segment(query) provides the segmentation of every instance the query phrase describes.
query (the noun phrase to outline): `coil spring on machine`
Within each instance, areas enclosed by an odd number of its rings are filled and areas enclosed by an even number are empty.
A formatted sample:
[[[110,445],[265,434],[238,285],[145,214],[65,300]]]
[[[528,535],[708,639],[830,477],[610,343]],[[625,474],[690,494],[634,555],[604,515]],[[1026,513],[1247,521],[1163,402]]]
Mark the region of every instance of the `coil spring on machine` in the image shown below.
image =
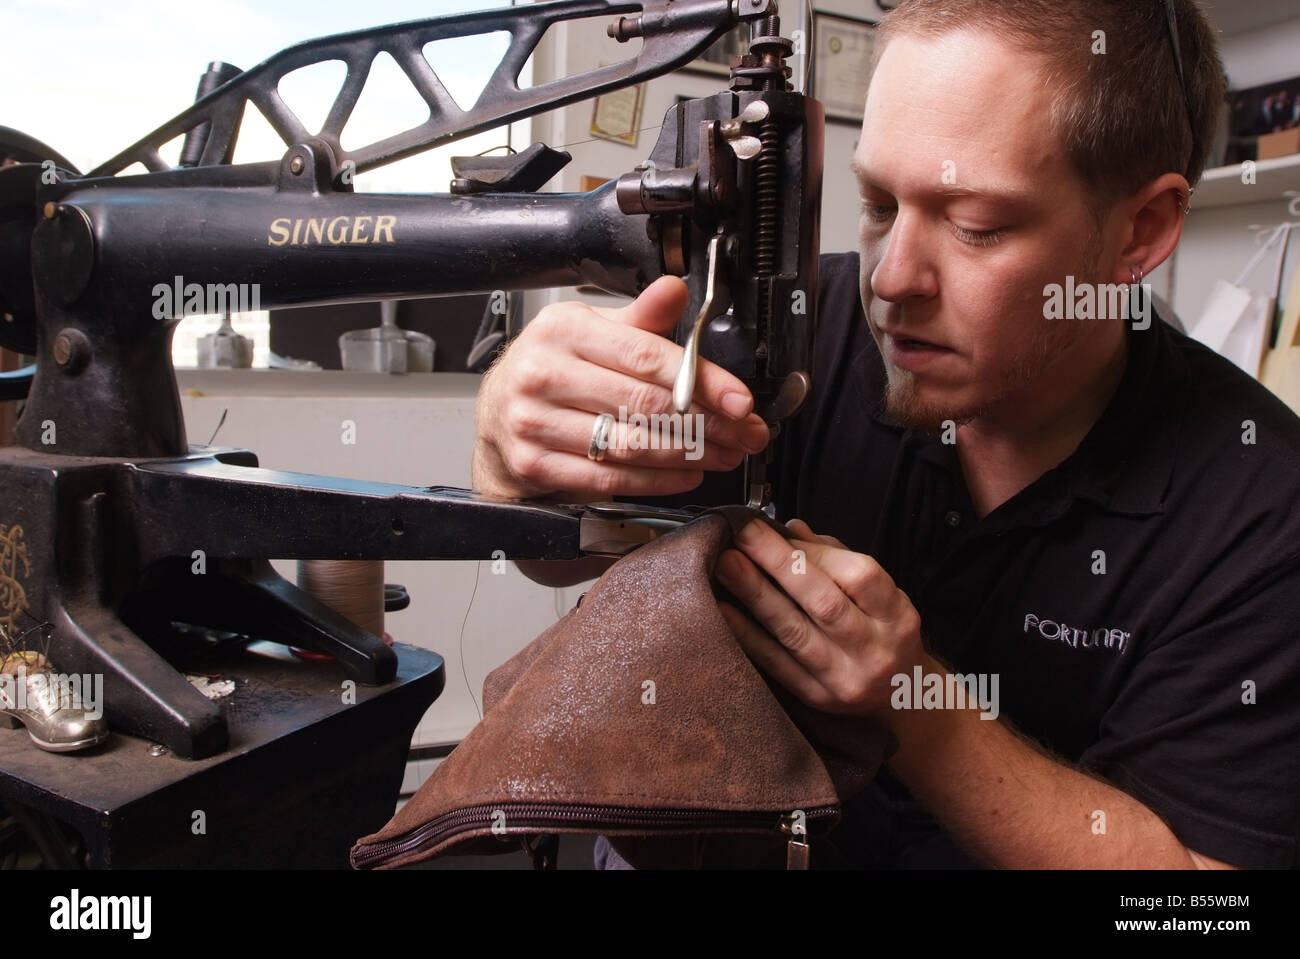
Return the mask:
[[[772,313],[771,284],[763,281],[776,275],[780,222],[781,134],[778,122],[770,117],[759,126],[760,152],[755,159],[754,182],[755,215],[753,237],[753,273],[758,282],[756,358],[759,376],[766,376],[767,343]],[[791,41],[780,36],[779,16],[770,15],[753,24],[749,54],[732,61],[733,90],[756,90],[764,92],[784,92],[790,89],[788,82],[790,71],[786,61],[793,49]]]
[[[762,146],[755,167],[756,228],[754,242],[754,271],[757,278],[775,276],[778,233],[779,186],[780,172],[780,138],[777,123],[771,119],[761,124],[759,138]],[[759,288],[758,314],[762,323],[770,316],[770,286],[764,283]]]
[[[757,228],[755,240],[755,270],[758,275],[770,276],[775,273],[778,218],[780,161],[779,131],[775,121],[767,120],[762,123],[760,130],[761,151],[756,161],[755,186],[757,213]]]

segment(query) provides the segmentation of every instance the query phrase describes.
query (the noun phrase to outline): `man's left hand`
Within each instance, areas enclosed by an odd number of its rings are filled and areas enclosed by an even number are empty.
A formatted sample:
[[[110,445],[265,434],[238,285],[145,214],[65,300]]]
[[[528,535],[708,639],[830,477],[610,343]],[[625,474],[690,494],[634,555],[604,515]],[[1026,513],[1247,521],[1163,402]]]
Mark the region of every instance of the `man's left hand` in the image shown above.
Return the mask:
[[[796,539],[790,542],[763,522],[753,521],[736,536],[737,550],[727,550],[720,556],[716,571],[718,581],[749,609],[750,617],[727,603],[719,604],[726,621],[754,663],[808,705],[825,712],[886,717],[890,714],[891,678],[899,673],[908,673],[925,659],[920,630],[920,617],[908,597],[873,558],[851,551],[833,537],[819,536],[798,519],[787,526]]]

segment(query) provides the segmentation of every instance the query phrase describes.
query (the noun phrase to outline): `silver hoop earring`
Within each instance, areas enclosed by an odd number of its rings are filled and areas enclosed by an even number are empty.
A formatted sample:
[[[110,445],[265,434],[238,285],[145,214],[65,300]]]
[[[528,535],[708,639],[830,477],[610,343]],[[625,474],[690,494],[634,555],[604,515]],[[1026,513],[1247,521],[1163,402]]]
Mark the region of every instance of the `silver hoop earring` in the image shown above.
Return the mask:
[[[1141,281],[1145,274],[1143,269],[1140,265],[1136,267],[1130,266],[1131,285],[1137,286]]]

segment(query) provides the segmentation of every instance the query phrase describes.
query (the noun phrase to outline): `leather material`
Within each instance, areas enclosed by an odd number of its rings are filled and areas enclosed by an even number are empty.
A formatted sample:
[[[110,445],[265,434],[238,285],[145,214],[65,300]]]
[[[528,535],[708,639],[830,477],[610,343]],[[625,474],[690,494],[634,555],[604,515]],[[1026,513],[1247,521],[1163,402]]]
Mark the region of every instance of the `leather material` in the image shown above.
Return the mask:
[[[554,833],[603,834],[637,866],[783,864],[786,851],[780,817],[801,809],[811,816],[807,830],[814,835],[837,821],[839,802],[865,787],[894,746],[891,736],[874,721],[818,714],[769,684],[749,661],[719,611],[711,577],[717,558],[738,527],[761,513],[734,510],[707,514],[620,559],[585,595],[577,607],[485,679],[483,719],[382,831],[358,841],[351,858],[356,866],[393,867],[447,852],[478,853],[518,849],[520,836]],[[591,806],[664,815],[663,823],[630,825]],[[479,808],[491,818],[446,831],[459,810]],[[532,807],[565,814],[542,827],[525,812]],[[734,814],[761,814],[758,822],[733,823]],[[689,810],[681,823],[671,817]]]

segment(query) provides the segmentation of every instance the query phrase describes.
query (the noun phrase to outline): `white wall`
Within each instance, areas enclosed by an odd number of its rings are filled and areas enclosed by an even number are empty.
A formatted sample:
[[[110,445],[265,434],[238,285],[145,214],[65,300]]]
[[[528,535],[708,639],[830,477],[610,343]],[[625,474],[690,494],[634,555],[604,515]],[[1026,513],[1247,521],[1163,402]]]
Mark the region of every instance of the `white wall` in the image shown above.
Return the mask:
[[[1223,38],[1220,43],[1232,89],[1247,89],[1296,76],[1300,69],[1300,14],[1293,19],[1266,28]]]

